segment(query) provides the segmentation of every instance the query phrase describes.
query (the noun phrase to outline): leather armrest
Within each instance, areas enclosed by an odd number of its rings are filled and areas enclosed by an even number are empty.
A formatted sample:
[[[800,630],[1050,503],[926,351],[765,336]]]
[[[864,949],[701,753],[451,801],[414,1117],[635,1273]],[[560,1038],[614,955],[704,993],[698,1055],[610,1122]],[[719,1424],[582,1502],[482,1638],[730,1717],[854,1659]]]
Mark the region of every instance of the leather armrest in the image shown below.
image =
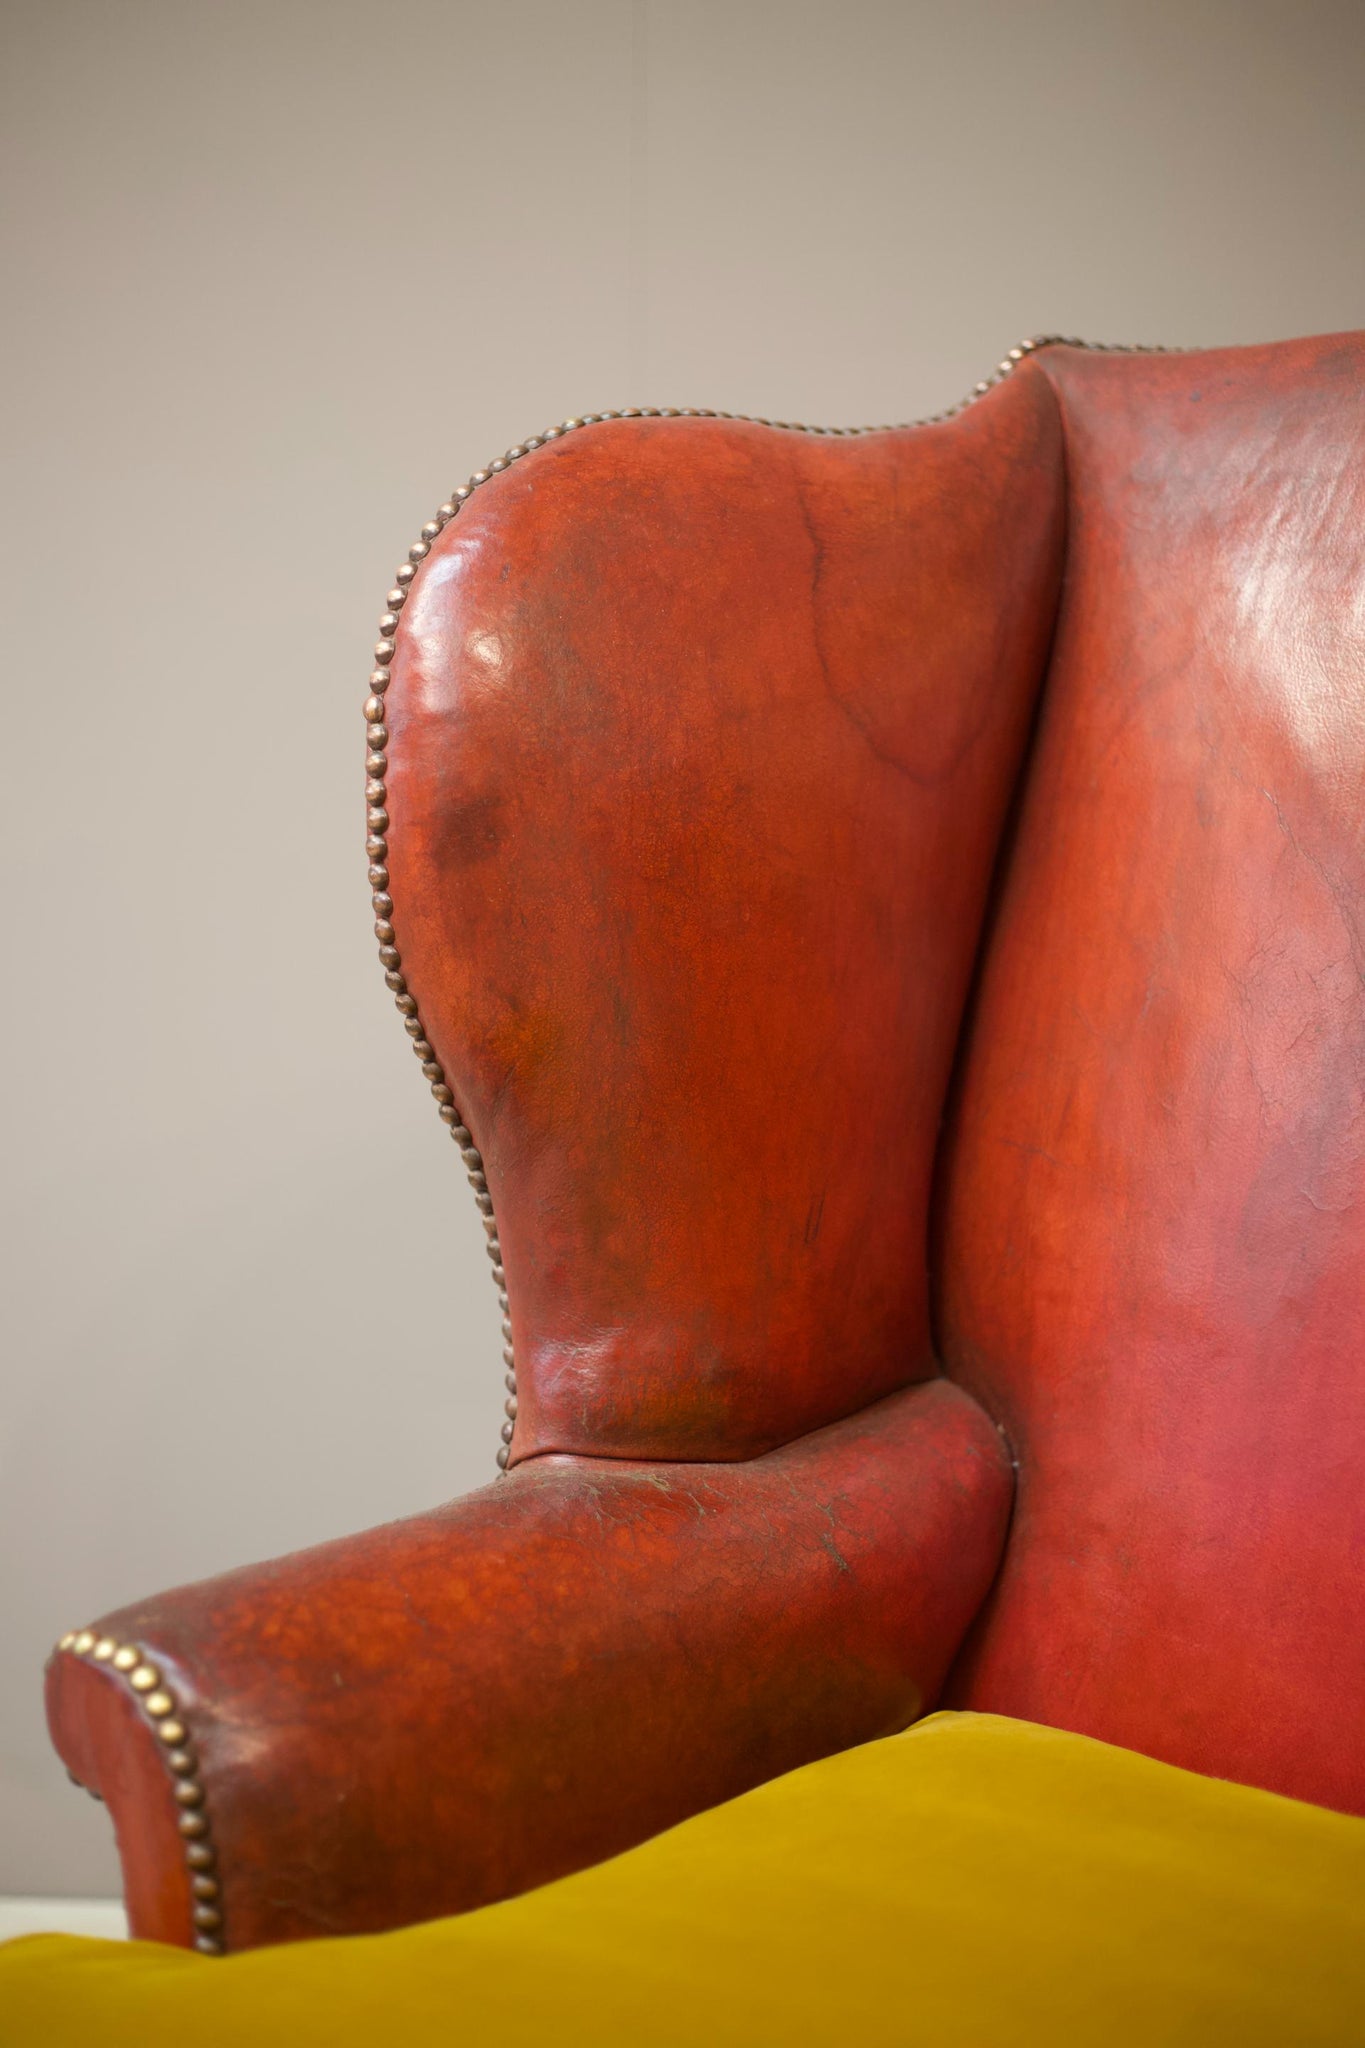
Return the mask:
[[[217,1949],[387,1927],[475,1907],[583,1867],[782,1771],[905,1726],[930,1703],[996,1569],[1011,1506],[1011,1469],[998,1433],[972,1399],[940,1379],[899,1393],[848,1419],[747,1463],[676,1465],[545,1457],[437,1511],[179,1590],[113,1614],[64,1642],[48,1668],[49,1717],[55,1744],[75,1775],[107,1800],[118,1833],[134,1934]]]

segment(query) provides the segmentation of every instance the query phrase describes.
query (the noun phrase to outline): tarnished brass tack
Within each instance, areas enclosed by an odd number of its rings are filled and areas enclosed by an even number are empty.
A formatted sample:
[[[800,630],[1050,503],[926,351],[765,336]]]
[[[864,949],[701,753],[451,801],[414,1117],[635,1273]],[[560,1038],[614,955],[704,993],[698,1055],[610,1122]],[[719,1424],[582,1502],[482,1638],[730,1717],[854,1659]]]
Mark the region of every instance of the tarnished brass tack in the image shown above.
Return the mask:
[[[178,1827],[182,1836],[192,1838],[201,1837],[208,1833],[208,1823],[203,1814],[196,1811],[185,1811],[179,1816]]]
[[[398,968],[401,964],[401,955],[390,939],[379,948],[379,957],[383,965],[388,968]]]
[[[192,1778],[187,1778],[174,1785],[174,1796],[180,1805],[187,1808],[193,1808],[203,1805],[204,1795],[202,1786]]]
[[[504,1403],[504,1411],[509,1420],[515,1420],[518,1410],[517,1396],[513,1392]]]
[[[200,1874],[191,1879],[191,1888],[195,1897],[210,1900],[214,1899],[218,1896],[219,1888],[218,1881],[213,1877]]]
[[[491,1198],[485,1191],[476,1191],[475,1196],[476,1205],[484,1216],[491,1219],[493,1214],[493,1206]]]
[[[437,538],[441,530],[441,521],[427,521],[420,530],[421,537],[429,542]]]
[[[393,900],[384,886],[376,886],[375,892],[372,897],[372,906],[377,916],[386,917],[391,917],[393,909]],[[387,883],[387,870],[381,870]]]
[[[438,1060],[433,1058],[422,1063],[422,1072],[429,1081],[443,1079],[443,1070]],[[441,1107],[454,1107],[444,1103]]]
[[[510,1454],[510,1447],[504,1444],[498,1449],[496,1460],[499,1469],[505,1472],[509,1462]]]
[[[385,783],[381,778],[372,777],[366,781],[365,790],[365,796],[367,804],[374,805],[381,805],[385,798]]]
[[[382,750],[388,745],[388,728],[382,724],[372,725],[367,735],[367,744],[372,751]]]
[[[453,1104],[453,1095],[447,1083],[442,1081],[432,1084],[431,1091],[438,1103],[445,1104]]]
[[[502,1334],[509,1344],[512,1338],[512,1327],[508,1318],[504,1317],[501,1324]]]
[[[387,832],[389,824],[389,815],[382,805],[373,805],[368,809],[367,822],[373,832],[382,834]]]
[[[392,638],[399,622],[397,613],[391,610],[385,612],[378,621],[378,631],[386,638]]]
[[[505,1376],[504,1384],[508,1392],[512,1394],[516,1394],[517,1388],[516,1376],[514,1372],[509,1371]]]
[[[510,1420],[501,1425],[501,1434],[503,1442],[510,1445],[514,1431],[514,1425]]]
[[[390,639],[381,639],[376,644],[374,650],[374,657],[377,664],[386,665],[391,662],[395,651],[395,643]]]
[[[195,1758],[191,1752],[182,1748],[175,1748],[168,1753],[165,1760],[169,1769],[178,1776],[191,1775],[195,1768]]]
[[[440,1104],[437,1111],[447,1126],[458,1119],[458,1111],[453,1104]]]
[[[207,1934],[202,1934],[196,1938],[194,1945],[196,1951],[207,1956],[218,1956],[224,1954],[222,1942]]]
[[[410,564],[404,564],[398,568],[395,574],[395,582],[399,585],[405,587],[411,582],[415,573],[415,568]]]
[[[389,609],[394,612],[400,611],[407,595],[406,589],[400,586],[395,586],[388,591],[386,598],[386,603]]]
[[[424,541],[420,541],[413,544],[408,551],[410,560],[414,564],[421,562],[430,551],[430,544]]]
[[[371,752],[367,760],[366,765],[369,776],[376,779],[381,779],[385,777],[387,772],[387,756],[382,752]]]
[[[384,719],[384,701],[382,697],[376,694],[371,694],[366,700],[363,708],[366,721],[374,724]]]
[[[213,1868],[215,1861],[215,1853],[209,1842],[189,1842],[185,1850],[186,1862],[192,1870],[201,1871]]]
[[[419,1028],[418,1032],[413,1035],[413,1052],[420,1061],[427,1060],[434,1056],[429,1043]]]
[[[145,1711],[154,1718],[161,1718],[174,1712],[175,1702],[173,1696],[168,1690],[158,1689],[147,1695],[142,1702]]]
[[[215,1907],[207,1903],[195,1905],[193,1913],[194,1924],[201,1929],[211,1930],[221,1926],[221,1915]]]
[[[378,668],[371,672],[369,679],[370,687],[373,693],[382,695],[387,688],[391,678],[387,668]]]
[[[454,517],[457,509],[456,505],[450,501],[445,501],[438,509],[438,519],[444,524]]]
[[[377,939],[384,945],[392,945],[395,937],[395,929],[392,923],[386,920],[376,920],[374,926],[374,932]]]
[[[160,1722],[157,1727],[156,1732],[159,1739],[168,1746],[176,1746],[184,1743],[187,1738],[187,1729],[178,1719],[168,1719]]]
[[[512,1345],[509,1341],[503,1348],[503,1361],[510,1371],[515,1363]],[[504,1322],[504,1331],[510,1336],[509,1326]]]
[[[416,1001],[409,993],[405,992],[396,996],[396,1006],[405,1017],[413,1017],[416,1013]]]
[[[391,970],[386,973],[385,979],[387,986],[393,991],[400,994],[406,991],[406,982],[402,974],[395,970]]]
[[[133,1689],[141,1693],[150,1693],[160,1685],[161,1675],[157,1667],[149,1663],[140,1663],[129,1673],[129,1683]]]

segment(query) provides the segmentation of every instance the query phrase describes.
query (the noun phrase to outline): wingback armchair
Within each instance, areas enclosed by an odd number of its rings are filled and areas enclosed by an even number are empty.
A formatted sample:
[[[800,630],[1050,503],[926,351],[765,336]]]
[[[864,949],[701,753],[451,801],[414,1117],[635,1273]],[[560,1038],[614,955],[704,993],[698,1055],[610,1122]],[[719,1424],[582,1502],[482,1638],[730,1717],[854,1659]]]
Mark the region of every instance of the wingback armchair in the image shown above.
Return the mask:
[[[366,704],[370,880],[385,978],[480,1207],[503,1309],[508,1398],[500,1477],[435,1512],[132,1605],[63,1638],[47,1673],[52,1735],[72,1774],[109,1803],[135,1933],[212,1952],[397,1926],[503,1899],[600,1860],[782,1772],[905,1727],[936,1703],[1046,1724],[1348,1814],[1365,1812],[1361,1565],[1365,1494],[1365,338],[1350,336],[1196,354],[1026,343],[954,414],[908,428],[837,430],[648,408],[564,422],[476,473],[422,530],[388,592]],[[405,1197],[376,1187],[374,1288]]]

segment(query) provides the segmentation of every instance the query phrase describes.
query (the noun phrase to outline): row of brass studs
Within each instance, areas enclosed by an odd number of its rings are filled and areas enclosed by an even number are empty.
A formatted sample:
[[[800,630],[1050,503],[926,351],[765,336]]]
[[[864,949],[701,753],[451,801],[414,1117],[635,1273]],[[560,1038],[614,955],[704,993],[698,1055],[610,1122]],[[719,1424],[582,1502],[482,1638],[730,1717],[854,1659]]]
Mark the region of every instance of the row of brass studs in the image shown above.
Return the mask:
[[[174,1696],[158,1668],[136,1648],[87,1629],[62,1636],[57,1649],[110,1667],[124,1679],[164,1749],[164,1760],[173,1778],[173,1796],[179,1809],[178,1825],[190,1874],[196,1949],[207,1956],[224,1953],[219,1881],[215,1874],[216,1856],[211,1840],[203,1787],[198,1774],[198,1763]]]
[[[380,961],[442,1116],[460,1149],[481,1212],[501,1308],[507,1395],[497,1464],[504,1473],[509,1461],[517,1411],[517,1390],[508,1294],[499,1238],[481,1155],[456,1106],[453,1093],[419,1019],[416,1001],[407,985],[395,939],[387,859],[389,820],[385,799],[388,733],[384,699],[396,646],[395,635],[412,581],[436,538],[478,488],[529,453],[580,428],[617,419],[697,417],[739,421],[797,433],[849,438],[904,429],[895,427],[821,427],[705,408],[631,407],[575,417],[511,447],[451,493],[411,547],[387,595],[364,708],[368,745],[366,780],[369,870]],[[955,407],[907,425],[935,425],[952,419],[1014,371],[1031,354],[1052,344],[1129,353],[1164,352],[1048,335],[1029,338],[1008,352],[992,373]]]

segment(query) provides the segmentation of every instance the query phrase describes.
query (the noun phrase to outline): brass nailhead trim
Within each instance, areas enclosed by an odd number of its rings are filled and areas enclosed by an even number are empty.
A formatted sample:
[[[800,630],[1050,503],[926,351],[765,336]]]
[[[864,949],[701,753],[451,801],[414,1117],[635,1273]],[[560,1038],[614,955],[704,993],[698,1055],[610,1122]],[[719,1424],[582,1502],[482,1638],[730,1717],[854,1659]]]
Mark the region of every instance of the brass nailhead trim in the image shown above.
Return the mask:
[[[105,1664],[119,1674],[165,1750],[165,1761],[172,1774],[172,1796],[178,1808],[177,1823],[191,1876],[193,1936],[193,1947],[207,1956],[224,1954],[216,1861],[205,1805],[205,1792],[175,1694],[158,1667],[137,1648],[85,1630],[64,1635],[57,1646],[58,1651]]]
[[[404,977],[392,921],[393,906],[387,861],[389,817],[385,802],[388,732],[384,717],[390,665],[397,647],[394,635],[416,573],[434,541],[479,487],[527,454],[584,427],[619,419],[708,418],[739,421],[791,432],[847,439],[950,421],[1011,374],[1030,355],[1052,345],[1127,354],[1174,352],[1159,345],[1099,344],[1051,333],[1026,339],[1008,352],[988,378],[981,380],[966,398],[944,411],[900,426],[822,427],[701,408],[633,407],[574,417],[514,445],[456,489],[421,530],[386,597],[363,711],[367,727],[366,793],[368,833],[366,845],[381,964],[442,1117],[459,1147],[482,1213],[502,1312],[507,1396],[497,1465],[505,1473],[510,1459],[517,1410],[515,1366],[506,1282],[497,1228],[480,1153],[455,1103],[455,1098],[419,1020],[418,1007]]]

